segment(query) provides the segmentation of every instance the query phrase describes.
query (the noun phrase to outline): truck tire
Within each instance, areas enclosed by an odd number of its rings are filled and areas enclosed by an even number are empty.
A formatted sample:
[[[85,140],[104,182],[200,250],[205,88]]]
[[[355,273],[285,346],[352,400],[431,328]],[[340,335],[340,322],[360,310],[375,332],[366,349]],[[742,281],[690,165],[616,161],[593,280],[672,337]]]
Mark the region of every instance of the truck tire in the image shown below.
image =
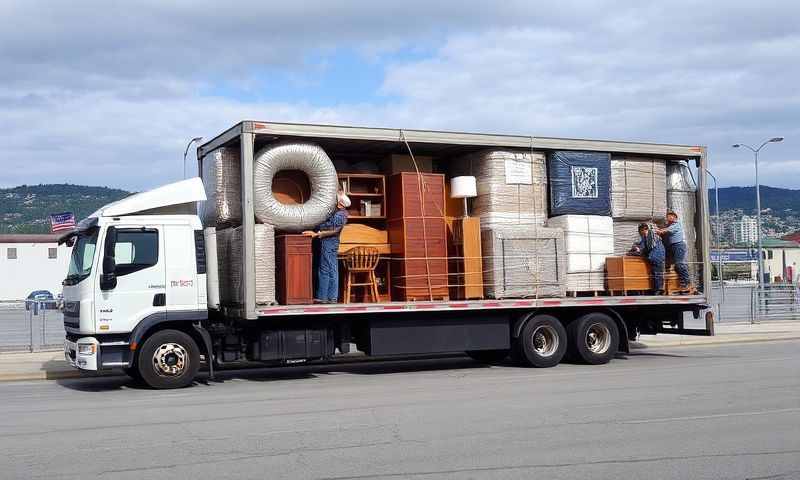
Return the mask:
[[[136,383],[143,383],[143,380],[140,374],[138,367],[135,365],[131,367],[123,368],[126,375],[130,377]]]
[[[613,319],[604,313],[595,312],[586,314],[576,319],[567,326],[567,330],[569,341],[569,350],[570,358],[590,364],[595,365],[608,363],[617,353],[619,342],[619,331]]]
[[[152,388],[159,389],[181,388],[190,385],[198,372],[200,361],[199,348],[193,338],[182,331],[169,329],[156,332],[145,341],[140,350],[136,364],[143,382]]]
[[[544,368],[555,366],[560,362],[567,350],[567,334],[561,322],[556,318],[550,315],[541,314],[531,318],[526,322],[519,335],[513,342],[512,356],[516,363],[525,366]]]
[[[500,363],[502,361],[509,355],[509,349],[501,349],[499,350],[482,350],[470,351],[464,352],[474,360],[481,363],[492,364]]]

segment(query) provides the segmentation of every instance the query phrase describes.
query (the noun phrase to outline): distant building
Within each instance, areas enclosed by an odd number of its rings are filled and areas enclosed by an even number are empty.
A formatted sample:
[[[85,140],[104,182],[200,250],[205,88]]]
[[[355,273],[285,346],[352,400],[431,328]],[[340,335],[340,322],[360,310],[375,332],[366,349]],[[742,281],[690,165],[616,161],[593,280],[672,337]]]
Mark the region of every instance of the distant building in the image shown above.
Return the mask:
[[[12,234],[8,235],[0,235],[0,301],[17,300],[25,299],[33,290],[48,290],[55,296],[62,292],[61,282],[66,276],[70,258],[71,248],[64,245],[57,245],[57,235],[39,234]]]
[[[780,238],[783,240],[792,241],[800,243],[800,231],[795,231],[795,232],[785,235]]]
[[[734,242],[738,244],[755,244],[758,240],[758,234],[757,221],[755,218],[743,215],[739,221],[735,222],[733,226],[734,230]]]
[[[794,241],[766,238],[762,240],[763,248],[764,267],[768,281],[771,282],[779,281],[796,283],[800,275],[800,243]]]

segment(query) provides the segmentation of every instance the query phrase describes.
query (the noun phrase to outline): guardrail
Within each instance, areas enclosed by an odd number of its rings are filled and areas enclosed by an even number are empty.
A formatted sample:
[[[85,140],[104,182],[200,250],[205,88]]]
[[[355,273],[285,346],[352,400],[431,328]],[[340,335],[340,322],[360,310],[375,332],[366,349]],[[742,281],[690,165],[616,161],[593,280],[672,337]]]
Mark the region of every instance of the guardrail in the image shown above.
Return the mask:
[[[54,301],[43,301],[29,300],[10,308],[4,308],[0,310],[0,351],[12,352],[17,351],[27,351],[31,352],[44,351],[55,351],[63,348],[64,334],[63,318]]]
[[[755,289],[755,293],[753,299],[754,322],[782,320],[795,320],[800,318],[800,288],[799,284],[783,283],[765,284],[763,290]]]

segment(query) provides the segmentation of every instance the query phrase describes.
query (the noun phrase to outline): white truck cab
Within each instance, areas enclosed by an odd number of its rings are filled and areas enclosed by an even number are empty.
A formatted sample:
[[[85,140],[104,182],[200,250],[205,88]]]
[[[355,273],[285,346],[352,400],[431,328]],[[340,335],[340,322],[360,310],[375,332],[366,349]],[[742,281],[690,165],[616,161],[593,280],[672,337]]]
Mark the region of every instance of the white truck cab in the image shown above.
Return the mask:
[[[74,244],[68,274],[63,283],[65,339],[65,355],[73,366],[87,371],[114,367],[133,368],[136,350],[145,330],[153,325],[174,322],[198,321],[207,318],[206,265],[201,221],[196,214],[196,203],[206,199],[201,179],[193,178],[134,195],[103,207],[81,222],[76,229],[59,240]],[[161,363],[166,374],[178,374],[181,357],[191,354],[184,348],[165,342],[153,360]]]

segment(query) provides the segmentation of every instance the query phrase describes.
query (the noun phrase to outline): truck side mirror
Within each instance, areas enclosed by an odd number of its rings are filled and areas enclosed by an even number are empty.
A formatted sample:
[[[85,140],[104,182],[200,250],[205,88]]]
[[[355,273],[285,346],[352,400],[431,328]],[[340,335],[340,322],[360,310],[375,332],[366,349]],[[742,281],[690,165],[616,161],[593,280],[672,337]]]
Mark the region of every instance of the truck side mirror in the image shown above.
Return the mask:
[[[114,255],[117,235],[116,234],[116,228],[112,226],[107,229],[104,247],[104,254],[102,262],[102,273],[100,279],[100,287],[103,291],[115,289],[117,283],[115,270],[116,268],[116,264]]]

